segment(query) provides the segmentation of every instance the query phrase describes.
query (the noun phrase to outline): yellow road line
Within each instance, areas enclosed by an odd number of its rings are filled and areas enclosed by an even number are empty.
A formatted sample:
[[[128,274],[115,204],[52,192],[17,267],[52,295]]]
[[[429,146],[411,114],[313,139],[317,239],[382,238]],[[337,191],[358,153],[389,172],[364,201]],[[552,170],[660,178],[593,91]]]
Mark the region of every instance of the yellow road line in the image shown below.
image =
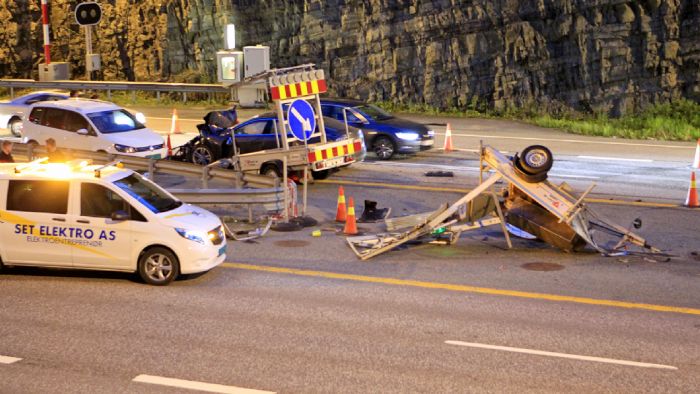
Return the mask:
[[[522,298],[583,304],[663,312],[668,312],[693,315],[700,315],[700,309],[649,304],[590,298],[539,293],[479,287],[464,285],[420,281],[349,274],[280,267],[266,266],[228,262],[222,264],[223,267],[239,269],[301,276],[354,281],[358,282],[375,283],[399,286],[446,290],[467,293],[474,293]]]
[[[454,188],[443,187],[421,186],[396,184],[376,182],[367,182],[344,180],[316,180],[315,183],[326,184],[348,185],[374,187],[409,190],[435,191],[438,192],[451,192],[467,194],[472,189]],[[684,208],[678,204],[664,203],[631,201],[602,199],[598,198],[586,198],[585,202],[613,205],[664,208]]]

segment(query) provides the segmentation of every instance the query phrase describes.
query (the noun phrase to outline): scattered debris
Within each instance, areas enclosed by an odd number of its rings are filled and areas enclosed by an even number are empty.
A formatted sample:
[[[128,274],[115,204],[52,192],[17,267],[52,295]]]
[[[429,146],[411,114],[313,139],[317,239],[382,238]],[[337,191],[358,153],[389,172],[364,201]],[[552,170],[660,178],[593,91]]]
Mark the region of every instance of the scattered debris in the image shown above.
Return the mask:
[[[507,157],[497,150],[488,146],[481,147],[480,163],[481,175],[490,171],[491,176],[463,197],[451,205],[444,204],[435,211],[392,219],[385,219],[387,233],[372,235],[348,237],[347,242],[358,257],[364,260],[415,240],[430,239],[447,245],[455,243],[461,232],[492,225],[500,225],[509,248],[511,244],[507,224],[563,250],[569,252],[578,251],[589,245],[605,256],[638,255],[643,256],[669,258],[669,255],[650,245],[641,237],[629,229],[642,227],[641,219],[635,219],[628,229],[600,217],[587,207],[583,201],[596,185],[592,185],[578,197],[568,185],[557,186],[547,180],[547,174],[554,162],[550,149],[540,145],[526,147],[519,155]],[[506,181],[506,189],[497,194],[494,186],[500,181]],[[627,248],[637,246],[642,251],[632,251]]]
[[[424,174],[424,175],[428,177],[454,177],[454,173],[451,171],[429,171]]]
[[[362,214],[358,222],[365,223],[371,223],[386,219],[389,215],[391,211],[391,208],[377,208],[377,201],[365,200],[364,203],[364,209]]]

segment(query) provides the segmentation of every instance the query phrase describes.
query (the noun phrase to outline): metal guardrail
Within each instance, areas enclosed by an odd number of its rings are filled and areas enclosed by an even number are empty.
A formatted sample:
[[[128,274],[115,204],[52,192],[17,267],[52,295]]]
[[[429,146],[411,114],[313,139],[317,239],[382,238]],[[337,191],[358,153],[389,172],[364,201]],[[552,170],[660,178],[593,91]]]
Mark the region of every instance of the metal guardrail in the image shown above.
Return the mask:
[[[134,170],[148,172],[150,177],[158,173],[169,173],[179,175],[186,175],[201,176],[202,189],[208,189],[210,179],[218,179],[232,182],[232,186],[242,191],[244,187],[265,188],[275,188],[282,191],[279,178],[275,178],[263,175],[243,173],[228,169],[220,168],[218,162],[205,166],[201,166],[190,163],[151,159],[137,157],[80,150],[62,149],[65,153],[74,158],[91,160],[97,164],[103,164],[118,160],[126,167]],[[33,146],[29,144],[17,143],[13,148],[13,156],[29,160],[46,153],[44,146]]]
[[[169,173],[179,175],[192,175],[201,177],[202,189],[169,189],[169,191],[187,203],[202,204],[220,204],[245,205],[248,210],[248,218],[252,223],[252,205],[263,205],[268,211],[279,211],[285,208],[285,189],[280,186],[280,179],[258,174],[248,174],[228,169],[217,168],[218,162],[203,166],[187,163],[94,152],[81,150],[61,149],[69,156],[75,159],[83,159],[90,160],[96,164],[104,164],[118,160],[126,167],[133,170],[147,172],[148,176],[152,181],[157,173]],[[28,144],[18,143],[13,147],[13,156],[29,161],[46,153],[45,147]],[[210,179],[229,180],[234,188],[214,189],[208,188]]]
[[[111,99],[111,91],[141,91],[156,92],[159,100],[161,92],[174,92],[183,94],[183,101],[187,102],[187,93],[205,93],[209,94],[218,93],[227,93],[232,94],[231,88],[216,84],[169,83],[147,82],[109,81],[73,81],[69,80],[59,81],[37,81],[29,79],[0,79],[0,87],[10,89],[10,95],[14,98],[14,89],[30,88],[33,89],[46,89],[106,91],[109,99]]]

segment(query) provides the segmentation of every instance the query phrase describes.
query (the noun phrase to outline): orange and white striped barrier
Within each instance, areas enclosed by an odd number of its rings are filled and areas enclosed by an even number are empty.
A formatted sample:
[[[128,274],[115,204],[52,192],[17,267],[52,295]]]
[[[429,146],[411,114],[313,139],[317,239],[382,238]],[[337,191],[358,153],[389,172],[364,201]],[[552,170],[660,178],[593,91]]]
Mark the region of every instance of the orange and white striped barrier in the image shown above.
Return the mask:
[[[692,168],[696,169],[700,169],[700,137],[697,142],[695,155],[693,163]]]

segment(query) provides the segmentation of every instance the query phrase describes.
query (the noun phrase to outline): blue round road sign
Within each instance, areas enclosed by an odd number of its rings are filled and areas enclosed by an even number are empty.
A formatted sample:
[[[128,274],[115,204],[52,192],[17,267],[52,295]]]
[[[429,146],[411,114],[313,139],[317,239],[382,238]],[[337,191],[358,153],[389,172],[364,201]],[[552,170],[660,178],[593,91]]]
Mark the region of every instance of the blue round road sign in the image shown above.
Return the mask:
[[[291,103],[288,110],[287,117],[291,133],[297,138],[301,140],[307,140],[316,128],[316,123],[315,114],[312,106],[307,101],[299,99]]]

